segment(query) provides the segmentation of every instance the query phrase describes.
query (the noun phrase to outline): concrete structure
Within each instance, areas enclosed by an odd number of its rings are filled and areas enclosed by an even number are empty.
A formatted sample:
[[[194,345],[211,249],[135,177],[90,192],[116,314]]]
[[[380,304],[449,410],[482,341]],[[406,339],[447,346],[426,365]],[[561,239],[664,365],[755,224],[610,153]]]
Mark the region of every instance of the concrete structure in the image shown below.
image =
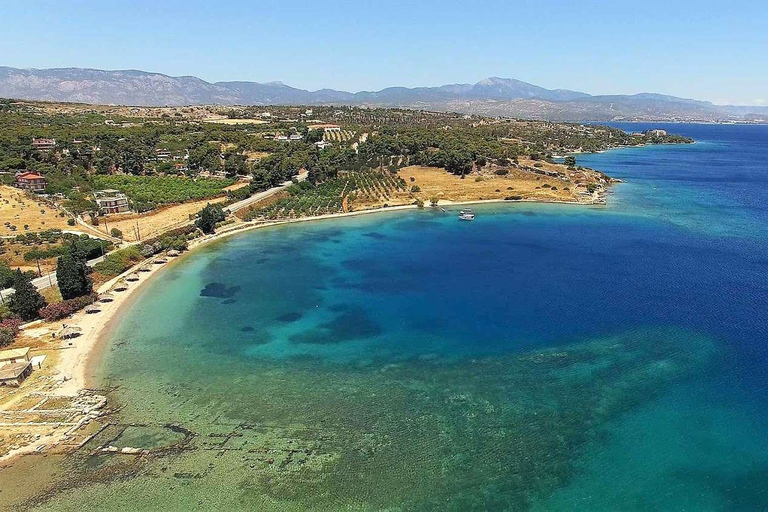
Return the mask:
[[[643,132],[646,137],[662,137],[667,135],[667,131],[660,129],[654,129],[652,130],[648,130],[644,132]]]
[[[12,349],[0,351],[0,367],[3,367],[8,364],[12,364],[20,362],[29,362],[30,360],[29,351],[30,353],[30,347],[24,347],[22,348]]]
[[[113,189],[106,189],[94,193],[94,198],[99,208],[99,213],[103,215],[126,212],[130,210],[128,199],[125,194]]]
[[[0,368],[0,386],[4,386],[19,387],[22,382],[32,373],[32,364],[28,361],[24,361],[22,362],[6,365]]]
[[[42,151],[51,151],[55,149],[56,143],[56,139],[38,138],[32,138],[32,147],[37,150]]]
[[[47,186],[47,181],[44,176],[30,172],[24,172],[16,176],[16,186],[21,189],[36,192],[43,192]]]

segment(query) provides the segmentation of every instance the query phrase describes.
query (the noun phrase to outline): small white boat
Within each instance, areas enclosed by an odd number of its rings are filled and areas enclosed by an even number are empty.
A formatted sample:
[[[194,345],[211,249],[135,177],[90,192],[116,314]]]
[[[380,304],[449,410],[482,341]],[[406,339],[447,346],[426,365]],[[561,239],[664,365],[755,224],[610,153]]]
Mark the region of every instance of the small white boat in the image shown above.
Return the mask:
[[[461,220],[470,221],[474,220],[475,216],[474,212],[470,209],[464,209],[459,212],[458,218]]]

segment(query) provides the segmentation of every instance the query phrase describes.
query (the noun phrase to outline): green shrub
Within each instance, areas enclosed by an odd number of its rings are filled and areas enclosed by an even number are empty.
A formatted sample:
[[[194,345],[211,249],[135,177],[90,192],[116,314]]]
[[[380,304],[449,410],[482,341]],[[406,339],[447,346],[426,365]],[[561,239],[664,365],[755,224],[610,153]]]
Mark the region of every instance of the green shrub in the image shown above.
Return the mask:
[[[114,277],[124,272],[128,269],[144,259],[138,246],[131,246],[119,250],[109,254],[100,262],[94,266],[94,270],[106,277]]]
[[[199,178],[195,180],[170,176],[142,176],[114,175],[104,176],[100,175],[94,177],[94,184],[96,189],[116,189],[127,194],[137,211],[145,211],[161,204],[177,203],[214,197],[224,193],[223,189],[233,184],[235,180],[227,179]]]
[[[16,336],[18,331],[13,331],[15,330],[5,327],[0,327],[0,347],[5,347],[11,344],[14,340]]]

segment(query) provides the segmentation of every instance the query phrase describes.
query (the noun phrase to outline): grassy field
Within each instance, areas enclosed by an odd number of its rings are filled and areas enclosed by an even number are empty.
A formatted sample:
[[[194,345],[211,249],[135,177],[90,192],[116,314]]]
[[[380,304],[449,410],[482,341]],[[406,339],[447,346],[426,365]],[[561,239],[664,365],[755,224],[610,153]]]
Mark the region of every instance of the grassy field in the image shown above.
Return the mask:
[[[195,180],[171,176],[146,176],[112,175],[110,176],[95,176],[94,181],[96,189],[116,189],[128,195],[130,201],[141,211],[148,209],[153,206],[191,201],[211,198],[222,194],[226,188],[236,183],[231,179],[208,179],[200,178]]]
[[[9,186],[0,186],[0,236],[8,236],[33,231],[39,231],[54,228],[67,229],[67,218],[58,216],[62,213],[49,205],[44,204],[32,196],[28,196],[20,190]]]
[[[431,167],[411,166],[402,169],[399,173],[409,185],[419,187],[420,191],[414,194],[427,202],[433,197],[445,202],[475,201],[516,197],[546,201],[569,201],[577,199],[571,186],[559,179],[514,169],[510,170],[509,174],[501,176],[490,172],[481,175],[473,174],[468,175],[463,179],[459,176],[448,173],[441,169]]]
[[[137,235],[136,227],[138,224],[138,232],[143,240],[175,227],[179,227],[189,221],[190,215],[194,215],[207,205],[226,201],[227,197],[219,197],[208,199],[164,207],[144,214],[115,214],[101,219],[100,225],[95,228],[104,233],[108,233],[115,227],[123,233],[123,239],[127,241],[137,241]]]

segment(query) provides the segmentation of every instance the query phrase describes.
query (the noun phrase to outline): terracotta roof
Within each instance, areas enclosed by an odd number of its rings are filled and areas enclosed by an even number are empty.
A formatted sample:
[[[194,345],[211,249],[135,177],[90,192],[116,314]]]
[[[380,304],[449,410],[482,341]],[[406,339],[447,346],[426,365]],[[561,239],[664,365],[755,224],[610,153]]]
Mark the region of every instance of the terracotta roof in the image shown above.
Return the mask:
[[[17,178],[32,179],[45,179],[43,176],[35,173],[29,172],[25,172],[18,175]]]

